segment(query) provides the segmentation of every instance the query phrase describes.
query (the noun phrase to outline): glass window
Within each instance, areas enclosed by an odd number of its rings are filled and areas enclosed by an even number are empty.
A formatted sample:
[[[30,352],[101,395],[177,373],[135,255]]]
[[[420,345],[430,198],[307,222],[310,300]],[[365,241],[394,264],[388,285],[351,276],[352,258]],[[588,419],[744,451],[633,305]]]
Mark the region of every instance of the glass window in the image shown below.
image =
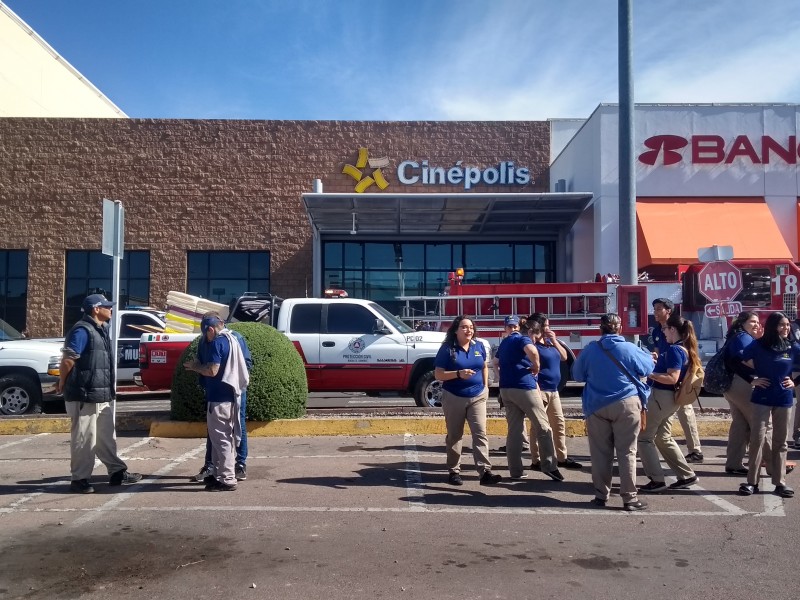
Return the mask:
[[[492,269],[513,268],[513,248],[511,244],[471,244],[466,246],[466,271]]]
[[[402,253],[401,244],[375,243],[364,243],[364,265],[366,269],[375,268],[380,268],[384,269],[390,266],[395,266],[398,262],[398,257],[402,257]]]
[[[351,269],[361,269],[363,266],[363,245],[360,243],[344,243],[344,267]]]
[[[26,326],[27,292],[28,278],[28,250],[1,250],[0,255],[0,318],[19,331],[25,330]]]
[[[445,270],[452,270],[453,266],[452,253],[452,244],[428,244],[426,247],[426,260],[425,265],[426,269]]]
[[[290,330],[294,333],[321,333],[321,323],[322,303],[318,304],[300,304],[293,307],[290,322]]]
[[[110,257],[103,255],[101,251],[67,250],[66,255],[65,304],[63,326],[65,332],[82,317],[81,306],[83,299],[90,293],[101,293],[113,301],[113,263]],[[150,251],[125,251],[120,266],[120,297],[117,302],[120,307],[149,305],[150,271]]]
[[[375,324],[376,318],[371,311],[360,305],[346,304],[334,304],[328,304],[327,332],[331,334],[372,334]]]
[[[270,255],[268,251],[189,251],[187,255],[187,283],[186,288],[188,293],[224,304],[228,304],[246,292],[268,293],[270,284],[269,274],[270,268]]]
[[[146,314],[140,314],[132,313],[126,315],[122,318],[122,322],[120,326],[120,338],[140,338],[143,333],[149,332],[153,331],[153,327],[158,323],[150,316]]]
[[[330,242],[323,245],[324,262],[324,267],[327,269],[340,269],[343,265],[343,244],[336,242]]]

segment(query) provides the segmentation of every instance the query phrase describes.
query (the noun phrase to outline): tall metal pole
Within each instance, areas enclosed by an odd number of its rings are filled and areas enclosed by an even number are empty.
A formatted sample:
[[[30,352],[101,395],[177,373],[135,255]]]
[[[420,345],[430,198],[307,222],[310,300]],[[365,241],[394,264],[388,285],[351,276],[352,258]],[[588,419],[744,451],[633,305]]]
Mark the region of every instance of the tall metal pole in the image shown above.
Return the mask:
[[[634,154],[634,109],[632,41],[632,0],[618,0],[618,21],[619,55],[618,59],[619,81],[619,263],[621,283],[630,285],[638,283],[636,225],[636,188]]]

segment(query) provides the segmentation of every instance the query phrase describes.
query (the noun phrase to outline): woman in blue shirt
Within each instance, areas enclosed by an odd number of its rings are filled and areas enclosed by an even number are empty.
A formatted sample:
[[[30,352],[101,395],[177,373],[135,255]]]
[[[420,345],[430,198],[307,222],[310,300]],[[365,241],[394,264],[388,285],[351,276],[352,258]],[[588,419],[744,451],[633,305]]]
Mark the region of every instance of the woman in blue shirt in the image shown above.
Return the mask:
[[[648,405],[648,411],[645,429],[638,437],[638,448],[644,471],[651,481],[638,489],[643,492],[653,493],[667,490],[664,472],[658,456],[659,452],[672,471],[677,475],[677,481],[669,486],[670,489],[685,489],[698,482],[697,476],[684,457],[671,432],[672,418],[679,408],[674,399],[676,386],[683,380],[689,366],[696,367],[701,365],[695,331],[691,322],[674,313],[668,317],[663,329],[668,346],[666,351],[659,353],[652,373],[648,377],[651,382],[652,393]]]
[[[548,316],[542,313],[534,313],[528,317],[528,322],[536,321],[541,329],[537,334],[529,334],[538,352],[540,361],[540,369],[537,379],[540,392],[551,428],[559,467],[564,467],[570,469],[581,469],[583,465],[567,455],[565,420],[558,389],[561,382],[561,364],[566,361],[568,357],[566,349],[557,339],[556,334],[550,329]],[[534,438],[531,432],[531,453],[534,462],[531,469],[539,469],[539,452]]]
[[[500,388],[503,395],[508,426],[507,445],[507,456],[509,471],[512,479],[524,478],[522,458],[522,443],[525,415],[531,420],[531,448],[536,441],[542,453],[541,470],[555,481],[563,481],[563,476],[558,469],[552,433],[542,398],[537,387],[536,375],[541,371],[538,353],[530,337],[519,332],[520,319],[514,315],[506,318],[505,323],[510,332],[500,345],[497,354],[500,377]],[[529,334],[537,335],[540,331],[539,322],[530,319],[526,324]]]
[[[500,475],[492,474],[486,429],[486,405],[488,397],[488,369],[484,346],[474,340],[475,330],[472,320],[463,315],[455,318],[446,333],[446,337],[435,358],[435,378],[443,383],[442,407],[446,423],[446,441],[447,463],[449,474],[448,482],[453,485],[464,485],[459,471],[464,423],[468,422],[472,436],[473,455],[479,476],[481,485],[494,485],[502,479]]]
[[[753,369],[742,363],[744,350],[762,334],[759,318],[755,312],[745,311],[738,315],[729,328],[725,340],[725,357],[726,365],[734,374],[731,386],[723,395],[730,405],[731,424],[727,443],[725,471],[731,475],[746,475],[748,471],[742,464],[750,438],[752,406],[750,400],[752,393],[752,381],[755,377]],[[767,462],[771,461],[771,446],[767,435],[763,452],[763,459]]]
[[[794,400],[794,382],[791,377],[793,363],[800,358],[800,345],[789,340],[790,322],[783,312],[772,312],[766,320],[763,337],[747,346],[742,355],[743,364],[753,369],[755,376],[752,382],[752,412],[749,465],[746,483],[740,485],[739,494],[750,495],[758,491],[758,482],[762,460],[762,447],[770,420],[772,420],[772,454],[770,468],[775,494],[784,498],[794,497],[794,490],[785,484],[787,445],[790,415]]]

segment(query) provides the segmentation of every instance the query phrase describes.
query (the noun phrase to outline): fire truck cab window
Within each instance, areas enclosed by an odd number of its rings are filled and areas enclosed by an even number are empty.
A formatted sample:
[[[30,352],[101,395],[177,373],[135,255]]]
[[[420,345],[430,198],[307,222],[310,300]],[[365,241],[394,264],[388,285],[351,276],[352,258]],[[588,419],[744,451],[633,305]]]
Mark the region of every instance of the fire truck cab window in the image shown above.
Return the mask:
[[[734,299],[741,302],[743,306],[758,307],[763,306],[767,306],[771,304],[771,274],[769,269],[763,268],[758,269],[754,268],[741,268],[743,291]]]

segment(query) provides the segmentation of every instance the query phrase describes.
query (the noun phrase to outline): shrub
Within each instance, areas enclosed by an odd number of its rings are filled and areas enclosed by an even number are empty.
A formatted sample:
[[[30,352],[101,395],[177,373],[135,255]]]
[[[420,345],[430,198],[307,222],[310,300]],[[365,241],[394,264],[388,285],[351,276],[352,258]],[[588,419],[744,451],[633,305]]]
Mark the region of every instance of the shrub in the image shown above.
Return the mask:
[[[229,328],[242,334],[248,345],[254,361],[247,393],[247,419],[257,421],[267,421],[285,418],[297,418],[305,415],[308,390],[304,363],[290,340],[270,326],[256,323],[233,323]],[[206,417],[204,393],[198,382],[198,375],[183,368],[183,363],[196,357],[199,338],[193,341],[182,355],[173,377],[171,396],[171,416],[173,420],[205,421]]]

